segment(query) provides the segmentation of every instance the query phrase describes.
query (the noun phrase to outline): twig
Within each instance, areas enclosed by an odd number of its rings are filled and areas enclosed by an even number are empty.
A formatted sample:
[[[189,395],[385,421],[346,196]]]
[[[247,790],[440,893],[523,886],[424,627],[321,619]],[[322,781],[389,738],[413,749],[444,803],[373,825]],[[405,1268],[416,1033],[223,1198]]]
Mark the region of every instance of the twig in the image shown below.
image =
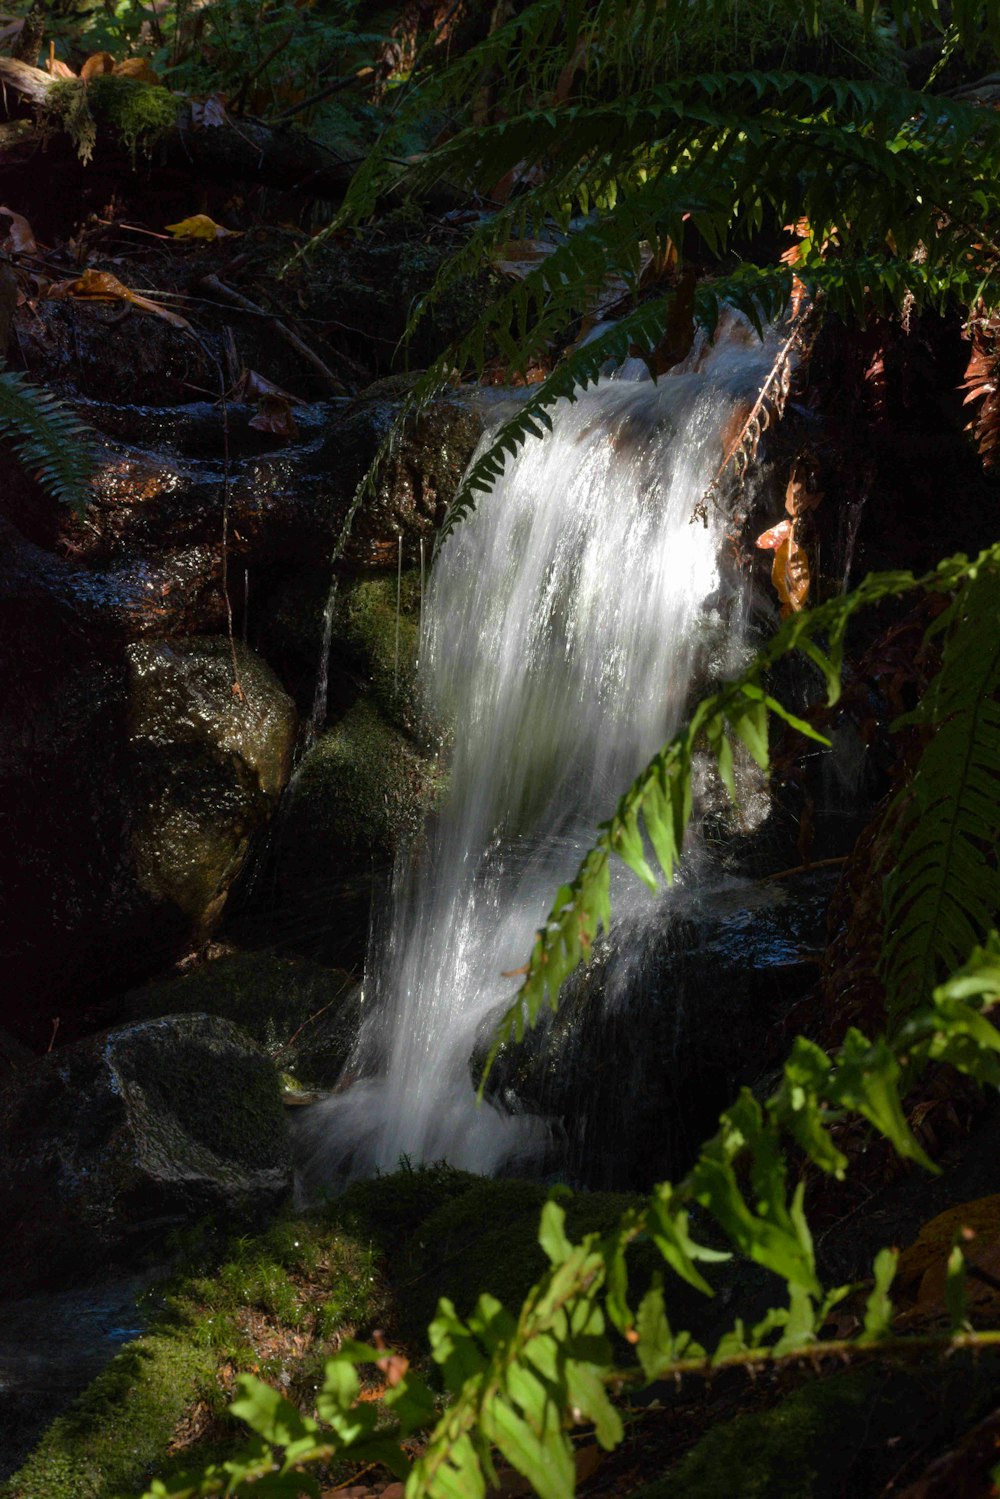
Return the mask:
[[[210,292],[217,298],[245,311],[269,318],[278,334],[339,394],[347,394],[344,385],[322,360],[287,324],[223,282],[213,273],[200,278],[196,286]]]

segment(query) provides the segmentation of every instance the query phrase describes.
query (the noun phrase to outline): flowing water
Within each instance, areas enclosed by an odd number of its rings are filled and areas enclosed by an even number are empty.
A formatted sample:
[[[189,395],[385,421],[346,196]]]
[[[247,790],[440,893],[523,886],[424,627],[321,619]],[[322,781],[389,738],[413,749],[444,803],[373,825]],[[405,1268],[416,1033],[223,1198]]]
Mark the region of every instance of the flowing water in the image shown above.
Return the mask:
[[[469,1059],[518,986],[508,974],[522,964],[559,883],[571,877],[599,822],[643,764],[680,722],[696,670],[726,627],[719,570],[722,522],[691,523],[692,511],[720,462],[726,424],[757,393],[775,352],[733,318],[713,345],[702,345],[657,384],[634,376],[636,362],[554,413],[554,431],[542,441],[530,441],[493,490],[445,544],[428,585],[420,668],[423,691],[433,713],[450,724],[453,743],[448,798],[417,849],[398,864],[387,909],[377,918],[364,991],[365,1017],[347,1073],[356,1080],[311,1113],[312,1178],[332,1180],[395,1168],[400,1160],[439,1161],[489,1174],[544,1152],[548,1134],[544,1120],[475,1103]]]

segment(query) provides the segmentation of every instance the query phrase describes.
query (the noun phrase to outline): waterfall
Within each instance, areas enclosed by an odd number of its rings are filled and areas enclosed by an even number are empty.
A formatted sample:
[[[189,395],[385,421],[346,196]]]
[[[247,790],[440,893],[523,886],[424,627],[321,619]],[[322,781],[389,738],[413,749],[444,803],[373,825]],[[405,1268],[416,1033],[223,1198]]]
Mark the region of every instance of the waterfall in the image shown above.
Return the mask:
[[[634,775],[679,724],[706,639],[722,627],[718,601],[722,520],[691,524],[692,511],[721,461],[724,432],[759,389],[775,354],[736,317],[712,342],[700,341],[686,361],[657,382],[635,377],[637,362],[555,410],[552,434],[528,443],[475,512],[447,541],[430,577],[424,609],[421,687],[433,714],[451,726],[451,775],[446,801],[417,848],[397,864],[389,906],[377,922],[364,989],[364,1019],[347,1072],[353,1081],[310,1113],[310,1179],[338,1179],[438,1159],[487,1174],[540,1154],[548,1139],[544,1120],[475,1103],[469,1058],[516,991],[516,977],[559,884],[572,876],[597,827]],[[651,900],[629,879],[620,881],[632,904]]]

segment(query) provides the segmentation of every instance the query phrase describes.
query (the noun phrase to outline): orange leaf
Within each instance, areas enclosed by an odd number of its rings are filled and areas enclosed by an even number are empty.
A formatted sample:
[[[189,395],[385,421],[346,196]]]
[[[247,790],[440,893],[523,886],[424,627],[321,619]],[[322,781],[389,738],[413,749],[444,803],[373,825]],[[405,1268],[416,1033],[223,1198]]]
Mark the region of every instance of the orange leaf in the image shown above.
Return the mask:
[[[52,299],[73,298],[83,300],[110,301],[125,301],[162,318],[174,326],[191,331],[190,324],[180,315],[152,300],[127,288],[111,273],[88,268],[77,278],[58,282],[49,287],[47,295]]]
[[[239,232],[230,230],[216,223],[207,214],[197,214],[165,227],[176,239],[185,239],[213,241],[220,238],[235,236]]]
[[[115,68],[115,61],[111,53],[104,50],[88,57],[81,67],[79,76],[85,80],[113,72]]]
[[[115,75],[129,77],[136,81],[145,83],[152,86],[161,86],[162,81],[151,67],[147,59],[138,57],[131,57],[114,64],[113,71]]]
[[[759,535],[755,541],[755,545],[758,549],[769,550],[777,550],[781,547],[786,545],[791,534],[791,520],[783,520],[773,527]]]

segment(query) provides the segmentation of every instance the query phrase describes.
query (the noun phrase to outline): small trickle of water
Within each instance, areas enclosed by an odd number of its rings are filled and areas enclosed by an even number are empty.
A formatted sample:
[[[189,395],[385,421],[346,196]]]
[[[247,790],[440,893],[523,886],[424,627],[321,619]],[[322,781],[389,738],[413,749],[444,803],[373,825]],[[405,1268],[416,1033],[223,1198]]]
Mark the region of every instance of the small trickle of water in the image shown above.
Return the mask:
[[[376,940],[365,983],[365,1019],[346,1073],[359,1080],[311,1112],[312,1179],[330,1181],[396,1167],[400,1160],[437,1161],[489,1173],[543,1152],[549,1134],[543,1120],[475,1104],[469,1059],[518,986],[502,976],[522,965],[558,884],[571,877],[602,816],[681,719],[704,635],[719,634],[719,613],[709,601],[717,589],[721,523],[691,524],[692,511],[721,461],[721,435],[737,404],[754,398],[775,354],[734,319],[725,333],[659,381],[610,379],[555,411],[553,433],[528,445],[443,549],[426,594],[420,669],[424,699],[453,729],[454,746],[448,800],[412,857],[399,860],[383,933]]]

